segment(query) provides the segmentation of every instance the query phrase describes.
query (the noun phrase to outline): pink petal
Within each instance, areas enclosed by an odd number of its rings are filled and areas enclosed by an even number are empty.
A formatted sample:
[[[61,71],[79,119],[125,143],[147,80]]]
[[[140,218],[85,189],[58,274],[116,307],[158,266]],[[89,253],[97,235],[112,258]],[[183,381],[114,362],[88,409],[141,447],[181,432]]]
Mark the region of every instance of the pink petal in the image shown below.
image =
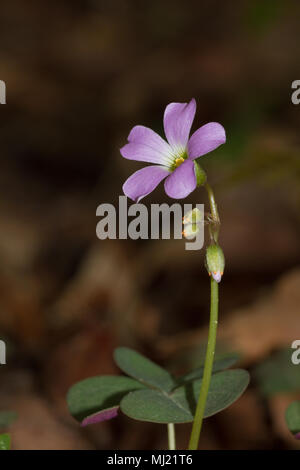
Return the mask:
[[[143,126],[135,126],[131,131],[128,137],[128,144],[121,148],[120,151],[123,157],[127,159],[160,164],[163,164],[167,166],[171,165],[173,160],[172,150],[169,144],[151,129]]]
[[[212,122],[199,128],[191,137],[188,143],[188,152],[189,158],[194,159],[199,157],[210,152],[218,147],[222,144],[226,142],[226,137],[224,127],[218,123]]]
[[[166,176],[170,174],[169,170],[165,167],[159,166],[149,166],[137,171],[130,176],[126,181],[123,186],[123,190],[124,194],[134,201],[138,202],[144,197],[153,191],[157,186]]]
[[[197,184],[195,172],[194,167],[194,162],[191,160],[185,160],[179,167],[175,169],[173,173],[166,179],[164,187],[166,192],[169,197],[176,199],[181,199],[186,197],[195,189]]]
[[[143,126],[138,125],[133,128],[130,133],[128,137],[128,143],[137,143],[146,145],[159,152],[163,154],[168,155],[172,158],[172,150],[169,144],[159,135],[151,129]]]
[[[164,117],[164,126],[165,134],[169,143],[175,152],[181,152],[185,150],[187,145],[190,131],[194,118],[196,110],[196,103],[194,98],[188,103],[172,103],[167,106],[165,110]]]
[[[172,160],[168,154],[142,143],[133,142],[129,142],[129,143],[122,147],[120,150],[121,155],[126,159],[139,161],[160,164],[168,166],[172,164]]]

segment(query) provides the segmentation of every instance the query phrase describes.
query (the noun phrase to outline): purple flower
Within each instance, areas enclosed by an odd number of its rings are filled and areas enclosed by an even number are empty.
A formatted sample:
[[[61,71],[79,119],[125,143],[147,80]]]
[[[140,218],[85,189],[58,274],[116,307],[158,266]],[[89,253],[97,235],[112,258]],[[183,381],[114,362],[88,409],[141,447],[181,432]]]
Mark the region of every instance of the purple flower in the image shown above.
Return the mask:
[[[188,103],[171,103],[166,107],[164,115],[164,129],[167,142],[151,129],[143,126],[135,126],[131,131],[128,137],[128,143],[120,149],[121,154],[125,159],[147,162],[155,164],[138,170],[127,179],[123,186],[124,194],[133,200],[137,202],[153,191],[160,182],[165,179],[164,187],[168,196],[175,199],[181,199],[186,197],[196,188],[197,184],[194,163],[195,159],[215,149],[226,141],[225,130],[219,123],[211,122],[199,128],[189,137],[196,110],[196,102],[194,98]]]

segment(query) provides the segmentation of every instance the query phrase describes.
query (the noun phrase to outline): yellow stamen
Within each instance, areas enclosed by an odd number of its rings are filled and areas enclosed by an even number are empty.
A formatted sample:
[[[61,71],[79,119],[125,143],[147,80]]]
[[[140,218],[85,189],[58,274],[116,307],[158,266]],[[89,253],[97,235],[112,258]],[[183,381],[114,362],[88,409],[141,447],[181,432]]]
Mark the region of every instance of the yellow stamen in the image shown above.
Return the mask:
[[[183,157],[178,157],[180,158],[176,158],[175,162],[175,166],[176,168],[178,167],[185,161]]]

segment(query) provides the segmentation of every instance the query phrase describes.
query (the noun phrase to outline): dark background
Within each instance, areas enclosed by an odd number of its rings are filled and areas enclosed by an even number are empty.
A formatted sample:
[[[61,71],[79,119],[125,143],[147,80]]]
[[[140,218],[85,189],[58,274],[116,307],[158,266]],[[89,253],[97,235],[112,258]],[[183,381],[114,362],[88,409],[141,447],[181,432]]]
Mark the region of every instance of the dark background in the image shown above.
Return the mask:
[[[182,241],[97,240],[96,235],[96,207],[105,201],[116,204],[127,176],[144,165],[122,159],[119,152],[132,126],[143,123],[161,133],[164,107],[172,101],[187,102],[194,96],[198,106],[193,130],[210,120],[222,123],[227,131],[227,145],[200,159],[216,192],[222,224],[220,241],[226,256],[226,269],[221,286],[219,348],[241,353],[240,365],[249,369],[252,379],[249,389],[234,406],[206,422],[200,447],[211,449],[278,449],[298,448],[284,424],[284,411],[289,402],[300,395],[300,366],[290,367],[290,358],[276,367],[276,353],[300,337],[300,252],[299,248],[300,164],[300,107],[291,103],[291,83],[299,77],[299,2],[274,0],[210,1],[153,0],[149,1],[9,0],[0,6],[0,78],[7,83],[7,104],[0,107],[0,337],[8,343],[7,363],[0,371],[0,408],[17,410],[19,417],[11,428],[14,449],[166,448],[166,432],[163,426],[132,421],[123,417],[82,430],[66,411],[65,394],[73,383],[90,375],[119,373],[112,360],[113,349],[120,344],[133,347],[174,371],[184,371],[200,363],[200,354],[205,343],[209,304],[209,283],[201,252],[186,252]],[[279,389],[266,394],[263,385],[269,374],[256,374],[260,367],[272,363],[278,372]],[[162,185],[142,202],[169,202]],[[178,447],[186,447],[190,426],[178,426]],[[207,202],[205,192],[200,189],[184,202]],[[282,387],[281,377],[291,373],[293,378]]]

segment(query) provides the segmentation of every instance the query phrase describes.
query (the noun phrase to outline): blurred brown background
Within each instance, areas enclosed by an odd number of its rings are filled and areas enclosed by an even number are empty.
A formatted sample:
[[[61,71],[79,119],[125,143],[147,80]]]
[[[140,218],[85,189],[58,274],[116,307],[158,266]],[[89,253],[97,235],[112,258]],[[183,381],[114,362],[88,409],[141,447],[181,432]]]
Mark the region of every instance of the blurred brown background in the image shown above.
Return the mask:
[[[278,0],[207,1],[151,0],[71,0],[11,0],[0,5],[0,78],[7,83],[7,104],[0,107],[1,170],[0,175],[0,337],[8,343],[7,365],[0,367],[0,408],[16,410],[19,416],[11,428],[14,449],[135,449],[167,447],[165,427],[131,421],[123,417],[82,430],[66,411],[65,394],[73,383],[90,375],[118,373],[111,356],[116,345],[132,346],[173,371],[184,371],[198,364],[205,341],[209,304],[209,284],[202,253],[185,251],[182,241],[99,241],[96,237],[96,207],[103,202],[117,203],[125,178],[144,165],[122,159],[119,152],[134,124],[144,124],[161,133],[163,111],[168,102],[196,99],[198,105],[194,128],[213,120],[223,124],[227,132],[227,144],[201,160],[216,191],[222,223],[221,238],[227,265],[221,288],[219,348],[241,353],[240,365],[249,369],[252,379],[249,389],[235,405],[206,422],[200,447],[211,449],[281,449],[300,448],[285,428],[284,411],[289,401],[300,396],[300,366],[290,366],[289,354],[284,362],[278,358],[282,349],[290,348],[292,340],[300,339],[300,211],[300,107],[291,103],[291,82],[299,78],[299,2]],[[169,202],[162,185],[142,202]],[[186,446],[190,426],[177,426],[179,448]],[[267,393],[269,368],[273,367],[279,383]],[[204,190],[197,190],[186,202],[207,202]]]

